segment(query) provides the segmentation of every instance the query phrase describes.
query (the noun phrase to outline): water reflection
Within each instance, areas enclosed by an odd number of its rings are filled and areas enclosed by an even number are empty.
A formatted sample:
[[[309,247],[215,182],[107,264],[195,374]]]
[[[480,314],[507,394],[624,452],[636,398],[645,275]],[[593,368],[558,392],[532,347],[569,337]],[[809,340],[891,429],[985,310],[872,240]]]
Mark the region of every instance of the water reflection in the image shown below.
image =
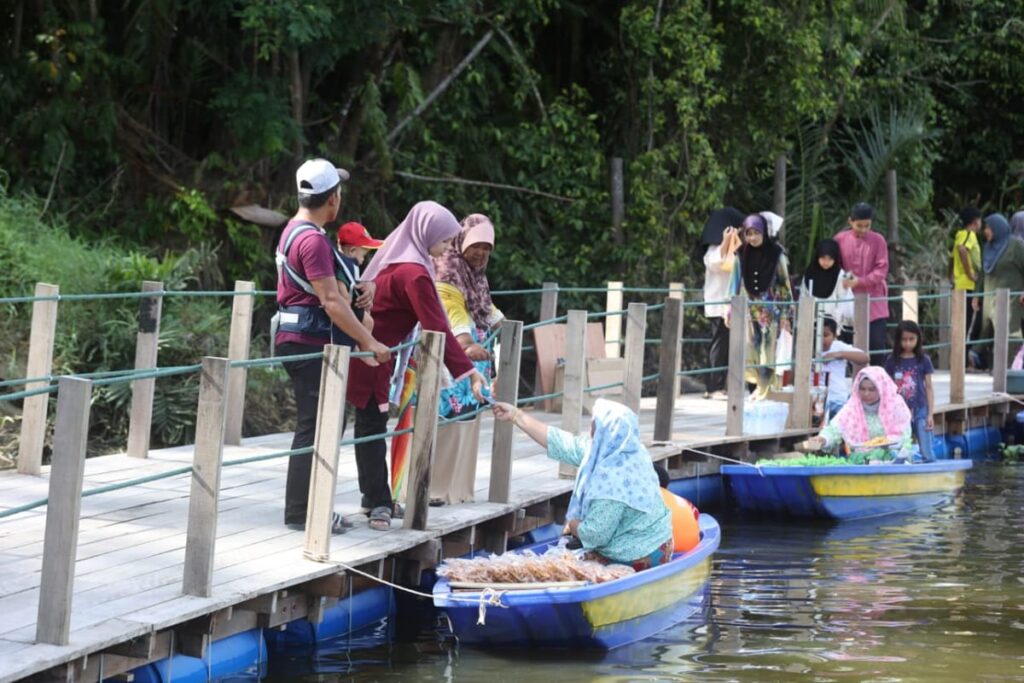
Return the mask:
[[[703,612],[692,619],[645,641],[600,656],[531,651],[494,653],[451,645],[443,639],[444,628],[423,631],[415,642],[386,645],[349,655],[341,651],[320,655],[312,666],[273,668],[268,680],[368,681],[375,680],[416,681],[626,681],[649,680],[716,681],[1024,681],[1024,468],[984,465],[972,472],[962,496],[933,512],[830,526],[799,522],[769,523],[724,519],[722,545],[715,561]]]

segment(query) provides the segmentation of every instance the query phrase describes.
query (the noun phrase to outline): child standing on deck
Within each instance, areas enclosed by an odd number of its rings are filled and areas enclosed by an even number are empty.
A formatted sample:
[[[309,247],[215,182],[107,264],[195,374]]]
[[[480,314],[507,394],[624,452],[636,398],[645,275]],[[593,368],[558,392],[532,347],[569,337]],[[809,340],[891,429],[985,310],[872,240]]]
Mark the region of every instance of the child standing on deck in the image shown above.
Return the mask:
[[[921,330],[917,323],[910,321],[901,321],[896,328],[894,348],[892,354],[885,362],[885,370],[895,382],[898,392],[907,404],[912,416],[912,433],[918,442],[922,458],[926,463],[933,460],[932,443],[934,397],[932,382],[933,366],[928,355],[923,352]]]
[[[827,388],[825,411],[825,421],[831,419],[846,403],[850,395],[850,383],[847,377],[847,370],[850,363],[861,366],[869,364],[869,357],[867,353],[838,339],[837,323],[834,319],[825,317],[822,322],[822,357],[824,361],[822,369]]]

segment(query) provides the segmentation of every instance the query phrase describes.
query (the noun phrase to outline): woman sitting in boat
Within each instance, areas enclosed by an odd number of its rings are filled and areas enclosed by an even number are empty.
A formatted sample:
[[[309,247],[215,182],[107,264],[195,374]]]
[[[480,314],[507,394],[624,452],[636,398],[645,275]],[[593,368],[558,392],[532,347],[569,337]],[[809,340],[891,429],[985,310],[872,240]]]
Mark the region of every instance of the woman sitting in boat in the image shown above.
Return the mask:
[[[872,445],[884,446],[896,453],[897,461],[905,458],[909,450],[911,438],[911,414],[895,385],[883,368],[876,366],[869,366],[859,370],[852,385],[856,388],[848,401],[822,430],[819,435],[808,440],[805,445],[805,450],[835,452],[845,443],[847,453],[854,449],[863,449]]]
[[[640,441],[637,415],[621,404],[604,399],[597,399],[592,410],[591,437],[579,436],[541,422],[506,403],[496,403],[493,409],[496,419],[513,422],[547,451],[552,459],[578,467],[574,489],[568,506],[566,529],[577,537],[588,552],[587,559],[629,565],[638,571],[668,562],[673,554],[673,532],[670,512],[662,500],[657,476],[651,464],[651,457]]]

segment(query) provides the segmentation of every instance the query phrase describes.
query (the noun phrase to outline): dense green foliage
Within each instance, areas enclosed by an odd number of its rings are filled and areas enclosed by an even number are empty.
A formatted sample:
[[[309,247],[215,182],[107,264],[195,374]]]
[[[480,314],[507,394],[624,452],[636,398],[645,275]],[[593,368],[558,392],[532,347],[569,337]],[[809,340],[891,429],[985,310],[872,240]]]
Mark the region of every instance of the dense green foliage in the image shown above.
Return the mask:
[[[418,199],[437,199],[459,215],[482,211],[494,217],[499,240],[489,273],[495,288],[536,286],[544,280],[585,286],[616,278],[634,285],[699,284],[702,270],[693,259],[696,237],[710,208],[728,203],[749,211],[771,208],[774,158],[787,157],[786,241],[797,273],[817,239],[842,227],[849,203],[861,199],[883,206],[885,171],[899,171],[900,269],[893,277],[933,282],[944,277],[950,211],[969,201],[1004,212],[1021,206],[1024,180],[1024,0],[804,0],[598,0],[584,4],[559,0],[305,0],[61,0],[10,0],[0,10],[0,176],[6,258],[0,294],[25,294],[39,280],[59,281],[64,291],[137,290],[140,278],[157,278],[180,288],[252,278],[262,290],[273,286],[272,250],[277,229],[242,222],[227,209],[253,203],[289,214],[294,210],[293,170],[304,156],[323,155],[353,171],[343,218],[363,221],[376,235],[386,234]],[[79,314],[62,340],[89,369],[127,366],[127,341],[105,342],[104,331],[131,324],[131,308]],[[622,226],[612,227],[609,160],[624,159],[626,203]],[[208,348],[203,333],[168,323],[168,338],[193,351]],[[537,298],[498,302],[514,317],[533,316]],[[0,337],[0,352],[11,366],[24,356]],[[42,230],[54,216],[58,231]],[[0,335],[18,332],[15,320]]]

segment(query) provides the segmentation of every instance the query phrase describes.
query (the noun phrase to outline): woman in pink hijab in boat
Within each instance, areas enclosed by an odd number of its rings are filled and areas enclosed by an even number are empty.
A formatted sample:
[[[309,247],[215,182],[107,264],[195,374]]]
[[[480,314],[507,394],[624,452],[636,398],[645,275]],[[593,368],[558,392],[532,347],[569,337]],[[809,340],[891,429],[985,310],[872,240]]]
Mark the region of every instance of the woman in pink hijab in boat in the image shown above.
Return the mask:
[[[907,458],[911,440],[911,413],[892,380],[882,367],[868,366],[857,373],[853,383],[855,390],[846,404],[821,431],[818,437],[809,440],[809,445],[816,450],[835,452],[844,442],[848,449],[856,449],[873,440],[884,441],[891,452],[895,452],[897,461]]]
[[[473,394],[479,398],[486,380],[475,368],[452,333],[435,288],[435,269],[432,257],[441,255],[460,231],[459,223],[448,209],[435,202],[427,201],[415,204],[404,220],[388,237],[363,275],[362,280],[371,280],[377,285],[371,313],[375,322],[373,335],[386,346],[393,347],[404,341],[418,324],[425,331],[445,332],[444,363],[455,379],[469,378]],[[386,433],[388,417],[390,381],[393,369],[393,361],[373,367],[357,361],[350,364],[347,399],[356,409],[354,435],[358,438]],[[393,504],[386,460],[387,445],[382,438],[355,445],[355,454],[363,506],[368,509],[371,529],[384,530],[389,529],[391,518],[401,510]]]

